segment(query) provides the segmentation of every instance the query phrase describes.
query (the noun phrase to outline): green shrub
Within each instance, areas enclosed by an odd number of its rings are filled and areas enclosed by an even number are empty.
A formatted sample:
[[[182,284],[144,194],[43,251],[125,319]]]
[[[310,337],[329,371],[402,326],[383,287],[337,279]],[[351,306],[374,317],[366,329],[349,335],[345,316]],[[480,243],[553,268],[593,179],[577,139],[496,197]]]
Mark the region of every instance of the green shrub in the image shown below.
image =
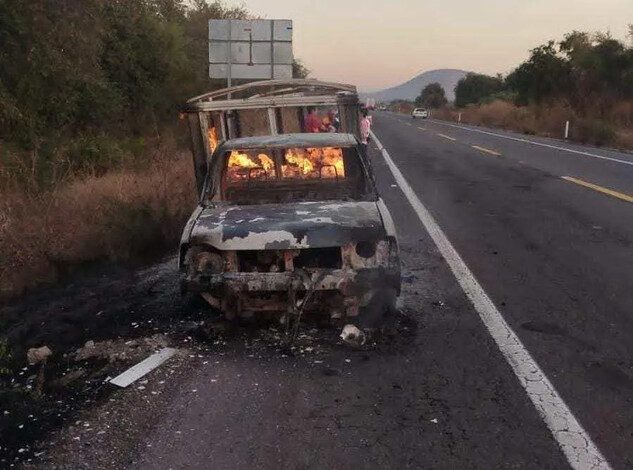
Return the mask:
[[[598,146],[611,145],[615,142],[616,136],[616,132],[614,128],[605,122],[593,119],[582,119],[577,122],[572,124],[570,136],[573,140],[577,140],[583,143],[589,143]]]
[[[85,174],[104,175],[107,171],[118,169],[124,166],[144,167],[147,162],[150,152],[147,152],[146,140],[141,137],[125,138],[119,139],[105,135],[96,135],[77,138],[73,140],[64,148],[60,149],[59,160],[65,162],[71,174]]]
[[[516,101],[516,93],[511,92],[507,91],[503,91],[495,93],[484,97],[480,100],[480,104],[489,104],[493,102],[498,100],[513,103]]]

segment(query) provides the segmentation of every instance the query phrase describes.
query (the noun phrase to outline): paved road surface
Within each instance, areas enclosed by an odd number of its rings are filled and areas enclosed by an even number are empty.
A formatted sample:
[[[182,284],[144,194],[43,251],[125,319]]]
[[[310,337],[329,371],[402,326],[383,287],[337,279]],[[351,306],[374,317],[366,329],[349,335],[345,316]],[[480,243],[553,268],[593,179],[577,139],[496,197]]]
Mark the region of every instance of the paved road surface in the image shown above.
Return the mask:
[[[633,340],[633,269],[633,159],[632,155],[581,147],[546,139],[526,138],[516,134],[459,126],[438,121],[413,120],[405,116],[382,114],[376,119],[375,132],[420,198],[430,211],[497,306],[593,439],[615,467],[626,468],[633,466],[633,385],[632,376]],[[579,182],[600,186],[588,187],[560,178],[571,177]],[[608,195],[598,190],[614,191]]]
[[[236,342],[209,350],[173,376],[158,372],[142,388],[115,393],[113,401],[89,411],[108,433],[83,433],[80,441],[69,431],[58,435],[43,468],[58,464],[70,468],[268,468],[273,469],[368,468],[480,469],[502,468],[550,469],[570,468],[570,463],[465,294],[377,150],[371,149],[379,186],[399,231],[405,278],[402,307],[408,318],[396,343],[368,351],[353,351],[330,343],[317,355],[287,357],[267,348],[253,354]],[[430,120],[424,121],[387,113],[376,113],[373,130],[419,198],[573,414],[614,469],[633,468],[633,204],[625,200],[633,191],[633,156],[586,148],[543,139],[532,139],[537,145],[518,140],[523,136],[494,131],[495,135]],[[135,315],[150,313],[158,305],[134,300]],[[170,281],[158,287],[175,294],[177,283]],[[169,386],[159,397],[146,393]]]

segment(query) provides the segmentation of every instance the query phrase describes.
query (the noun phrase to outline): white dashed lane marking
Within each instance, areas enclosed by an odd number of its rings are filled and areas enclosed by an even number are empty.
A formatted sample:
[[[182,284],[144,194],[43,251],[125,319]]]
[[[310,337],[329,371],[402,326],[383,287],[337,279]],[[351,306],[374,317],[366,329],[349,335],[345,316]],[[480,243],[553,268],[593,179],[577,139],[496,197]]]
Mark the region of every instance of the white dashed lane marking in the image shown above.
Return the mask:
[[[623,164],[633,166],[633,161],[629,161],[605,156],[595,154],[588,152],[552,145],[520,138],[509,136],[499,134],[478,129],[471,128],[434,120],[433,122],[440,125],[458,128],[465,131],[473,132],[493,136],[505,139],[529,144],[576,154]]]

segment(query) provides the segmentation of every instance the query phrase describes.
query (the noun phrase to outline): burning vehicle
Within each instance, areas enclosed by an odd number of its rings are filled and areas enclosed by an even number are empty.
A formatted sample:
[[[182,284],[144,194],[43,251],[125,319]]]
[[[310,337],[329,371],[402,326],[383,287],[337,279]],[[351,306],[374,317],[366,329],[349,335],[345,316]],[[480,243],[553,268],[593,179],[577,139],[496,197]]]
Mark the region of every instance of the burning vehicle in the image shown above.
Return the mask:
[[[327,314],[331,319],[357,319],[358,323],[370,326],[395,307],[395,301],[400,292],[400,264],[395,228],[389,212],[376,190],[369,160],[362,152],[357,137],[350,133],[274,133],[269,135],[238,137],[216,142],[202,184],[200,201],[184,229],[179,254],[182,292],[198,294],[230,318],[262,314],[300,317],[303,312]]]

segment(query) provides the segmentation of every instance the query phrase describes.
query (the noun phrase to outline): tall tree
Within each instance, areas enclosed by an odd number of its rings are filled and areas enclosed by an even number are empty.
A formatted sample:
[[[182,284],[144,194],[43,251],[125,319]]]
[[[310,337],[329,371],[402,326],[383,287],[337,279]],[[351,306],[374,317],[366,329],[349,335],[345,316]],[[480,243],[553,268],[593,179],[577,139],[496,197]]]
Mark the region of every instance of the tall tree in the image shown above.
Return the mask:
[[[546,44],[533,49],[528,60],[522,64],[507,77],[506,81],[510,88],[517,93],[517,101],[521,104],[532,102],[538,103],[555,96],[563,96],[572,88],[571,73],[571,67],[569,61],[559,55],[553,40]]]
[[[300,59],[294,59],[292,66],[292,72],[293,78],[297,78],[302,79],[308,78],[310,74],[310,71],[304,64]]]
[[[508,76],[507,83],[510,88],[517,93],[519,104],[539,103],[545,100],[566,100],[579,109],[586,108],[594,103],[600,102],[602,108],[608,108],[620,100],[633,98],[633,49],[628,47],[622,42],[613,38],[610,34],[599,33],[591,34],[585,32],[573,31],[557,44],[553,41],[532,50],[529,59],[523,63]]]
[[[495,77],[482,74],[470,73],[467,76],[459,80],[456,86],[455,91],[456,96],[455,101],[455,105],[459,107],[463,107],[469,104],[480,103],[483,99],[488,97],[493,94],[498,93],[504,90],[504,80],[499,76]]]
[[[227,7],[222,1],[186,0],[0,0],[0,138],[16,141],[28,148],[37,148],[44,138],[72,138],[79,135],[134,130],[139,134],[156,127],[156,123],[171,116],[186,97],[206,91],[216,85],[208,78],[208,19],[247,18],[250,14],[242,7]]]
[[[436,109],[447,104],[447,100],[444,89],[438,82],[428,84],[422,91],[420,95],[416,98],[415,102],[416,106],[419,106],[432,109]]]

